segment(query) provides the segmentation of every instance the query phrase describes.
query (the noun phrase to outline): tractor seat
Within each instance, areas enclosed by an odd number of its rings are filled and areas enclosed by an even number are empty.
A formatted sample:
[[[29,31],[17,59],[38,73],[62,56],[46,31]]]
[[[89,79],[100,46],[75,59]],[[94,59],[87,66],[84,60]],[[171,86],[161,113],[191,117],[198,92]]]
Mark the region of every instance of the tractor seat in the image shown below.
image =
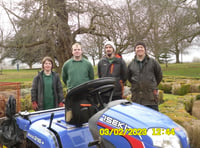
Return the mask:
[[[102,94],[106,92],[111,91],[111,95],[110,97],[112,98],[113,91],[115,86],[115,79],[110,77],[105,77],[107,78],[101,78],[94,80],[89,81],[78,86],[70,90],[67,95],[65,101],[65,119],[67,123],[73,124],[77,126],[78,127],[83,125],[81,124],[88,122],[89,118],[97,112],[105,107],[101,97],[101,93]]]

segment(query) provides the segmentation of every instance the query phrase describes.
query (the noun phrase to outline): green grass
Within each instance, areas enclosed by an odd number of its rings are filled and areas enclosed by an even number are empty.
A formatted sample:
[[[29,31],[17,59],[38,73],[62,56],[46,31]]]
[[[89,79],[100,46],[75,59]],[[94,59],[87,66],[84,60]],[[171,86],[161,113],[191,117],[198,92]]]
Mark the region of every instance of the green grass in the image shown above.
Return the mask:
[[[164,94],[164,98],[162,98],[166,101],[167,100],[174,100],[178,98],[179,96],[178,95],[168,94]]]
[[[18,71],[16,70],[3,70],[3,74],[1,75],[0,76],[0,82],[23,82],[32,81],[35,76],[37,75],[38,71],[38,69],[29,70],[29,69],[23,69]]]
[[[185,63],[181,64],[168,64],[168,66],[166,69],[165,64],[161,64],[161,66],[163,73],[164,76],[173,77],[191,78],[195,78],[200,79],[200,63]],[[31,70],[27,69],[20,69],[18,72],[15,68],[15,70],[3,70],[3,74],[1,75],[0,76],[0,82],[23,82],[32,81],[35,75],[36,76],[38,72],[41,69],[35,69]],[[94,68],[95,78],[97,78],[97,67],[95,66]]]
[[[164,76],[170,76],[183,77],[196,78],[200,78],[200,63],[185,63],[181,64],[168,64],[168,65],[167,69],[164,64],[161,64],[161,66],[163,73]]]

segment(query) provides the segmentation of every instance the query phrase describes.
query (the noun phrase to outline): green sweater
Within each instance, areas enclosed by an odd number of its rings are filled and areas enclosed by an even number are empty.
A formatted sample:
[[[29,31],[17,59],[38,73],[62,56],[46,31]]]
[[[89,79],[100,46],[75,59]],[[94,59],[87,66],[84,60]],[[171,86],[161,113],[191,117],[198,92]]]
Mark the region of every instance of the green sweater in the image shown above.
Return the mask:
[[[44,86],[42,87],[44,87],[43,91],[44,89],[44,93],[43,108],[46,109],[50,109],[55,107],[53,90],[53,78],[52,74],[50,75],[45,75],[43,72],[43,78]]]
[[[76,61],[72,58],[70,59],[64,63],[62,70],[62,76],[63,82],[67,85],[68,89],[71,89],[83,83],[94,79],[94,73],[93,68],[90,62],[84,58],[81,59],[83,60],[77,61]]]

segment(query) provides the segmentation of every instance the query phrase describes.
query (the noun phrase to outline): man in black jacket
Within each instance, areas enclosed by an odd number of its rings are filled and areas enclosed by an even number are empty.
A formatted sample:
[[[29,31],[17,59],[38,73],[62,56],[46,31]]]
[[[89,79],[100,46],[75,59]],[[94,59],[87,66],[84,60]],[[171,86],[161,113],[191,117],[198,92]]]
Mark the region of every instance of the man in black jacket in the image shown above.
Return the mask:
[[[123,59],[115,54],[116,48],[113,42],[111,41],[106,41],[104,45],[104,48],[105,56],[99,61],[98,66],[98,74],[99,78],[106,77],[114,77],[116,80],[116,86],[114,90],[113,99],[111,100],[116,100],[124,98],[123,97],[123,89],[124,84],[127,79],[127,68],[126,64]],[[104,95],[103,98],[104,103],[108,103],[109,101],[110,93],[108,93]]]
[[[131,88],[132,96],[132,101],[146,106],[156,110],[158,111],[158,91],[157,86],[158,86],[162,79],[162,73],[161,68],[157,61],[152,58],[149,57],[146,52],[146,48],[145,43],[142,42],[138,42],[135,46],[135,53],[136,53],[135,57],[129,65],[128,68],[128,79],[132,86]]]

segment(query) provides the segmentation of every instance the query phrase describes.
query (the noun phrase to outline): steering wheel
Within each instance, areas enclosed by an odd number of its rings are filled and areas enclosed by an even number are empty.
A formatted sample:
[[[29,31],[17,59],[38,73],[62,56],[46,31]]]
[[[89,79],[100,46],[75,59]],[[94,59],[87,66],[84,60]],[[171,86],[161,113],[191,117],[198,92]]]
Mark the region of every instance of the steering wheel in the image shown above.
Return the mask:
[[[97,100],[94,100],[100,103],[100,107],[98,108],[103,108],[105,107],[101,97],[102,94],[107,92],[111,91],[111,93],[110,97],[109,102],[112,100],[113,92],[115,86],[115,82],[116,82],[115,78],[109,77],[103,77],[105,78],[101,78],[89,81],[78,86],[70,90],[67,95],[65,102],[70,99],[74,97],[73,96],[78,94],[82,95],[83,94],[87,94],[91,96],[95,96],[96,95],[97,97],[98,98],[94,97],[92,98]]]

